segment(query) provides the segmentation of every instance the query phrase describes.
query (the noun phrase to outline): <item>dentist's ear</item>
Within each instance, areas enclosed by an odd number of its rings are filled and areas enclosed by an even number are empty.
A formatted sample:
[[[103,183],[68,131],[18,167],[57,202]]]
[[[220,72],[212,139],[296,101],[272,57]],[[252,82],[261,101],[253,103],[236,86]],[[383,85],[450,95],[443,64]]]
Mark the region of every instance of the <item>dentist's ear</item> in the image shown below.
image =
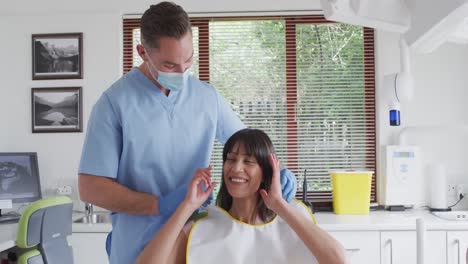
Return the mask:
[[[138,44],[136,47],[138,53],[142,60],[146,62],[148,57],[148,54],[145,48],[142,44]]]

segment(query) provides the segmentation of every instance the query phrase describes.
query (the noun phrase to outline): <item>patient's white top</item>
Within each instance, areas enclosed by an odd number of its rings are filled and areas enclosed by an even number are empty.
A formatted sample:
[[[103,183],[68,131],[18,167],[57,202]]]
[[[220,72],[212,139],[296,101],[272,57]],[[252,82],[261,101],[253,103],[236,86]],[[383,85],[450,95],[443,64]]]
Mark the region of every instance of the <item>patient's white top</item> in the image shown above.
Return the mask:
[[[187,252],[187,263],[194,264],[200,263],[209,264],[230,264],[263,263],[276,264],[293,263],[297,264],[306,263],[318,263],[315,257],[308,249],[292,228],[283,219],[278,216],[268,223],[260,225],[250,225],[234,219],[230,214],[221,208],[216,206],[210,206],[208,209],[208,216],[197,221],[193,226],[188,237]],[[294,200],[290,203],[295,209],[309,217],[313,221],[313,216],[309,209],[302,203],[298,200]]]

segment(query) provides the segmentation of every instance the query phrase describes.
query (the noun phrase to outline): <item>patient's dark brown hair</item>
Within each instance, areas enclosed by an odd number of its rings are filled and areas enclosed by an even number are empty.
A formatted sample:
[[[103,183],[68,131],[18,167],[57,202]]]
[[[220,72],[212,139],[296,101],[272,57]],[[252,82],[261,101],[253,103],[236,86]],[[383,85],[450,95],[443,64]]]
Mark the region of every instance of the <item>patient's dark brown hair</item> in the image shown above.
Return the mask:
[[[228,153],[234,151],[233,147],[243,145],[247,155],[255,157],[261,169],[263,180],[259,188],[264,189],[268,192],[270,188],[272,180],[272,175],[273,171],[269,160],[269,156],[271,153],[275,153],[273,145],[270,139],[266,133],[258,129],[252,129],[246,128],[237,132],[231,136],[224,146],[222,155],[223,163],[223,168],[226,161]],[[219,193],[218,193],[216,201],[217,205],[227,211],[229,211],[232,205],[232,198],[227,189],[224,179],[224,173],[222,173],[222,181]],[[256,209],[256,212],[262,221],[266,222],[272,219],[276,215],[273,211],[267,208],[259,192],[257,192],[258,198]],[[254,222],[254,218],[249,220]],[[252,217],[255,217],[255,213]]]

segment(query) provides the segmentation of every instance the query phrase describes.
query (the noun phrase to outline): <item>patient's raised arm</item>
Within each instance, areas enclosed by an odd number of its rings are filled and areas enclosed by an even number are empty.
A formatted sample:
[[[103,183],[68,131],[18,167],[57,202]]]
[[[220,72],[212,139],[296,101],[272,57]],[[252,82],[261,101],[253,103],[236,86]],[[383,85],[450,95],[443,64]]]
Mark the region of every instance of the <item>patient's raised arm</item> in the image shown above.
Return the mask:
[[[160,264],[185,263],[185,252],[187,241],[187,235],[182,231],[185,224],[193,213],[196,210],[206,201],[216,184],[211,182],[211,167],[197,170],[189,185],[186,197],[167,222],[156,235],[147,245],[139,256],[136,262],[138,264]],[[205,191],[202,187],[203,183],[206,188]]]
[[[269,192],[265,190],[260,190],[260,193],[267,206],[283,219],[286,221],[316,258],[319,263],[336,264],[346,263],[345,252],[341,244],[325,231],[320,228],[313,222],[312,218],[308,217],[294,208],[291,204],[287,203],[282,197],[279,175],[279,163],[275,155],[271,154],[270,157],[270,161],[273,171],[272,183]]]

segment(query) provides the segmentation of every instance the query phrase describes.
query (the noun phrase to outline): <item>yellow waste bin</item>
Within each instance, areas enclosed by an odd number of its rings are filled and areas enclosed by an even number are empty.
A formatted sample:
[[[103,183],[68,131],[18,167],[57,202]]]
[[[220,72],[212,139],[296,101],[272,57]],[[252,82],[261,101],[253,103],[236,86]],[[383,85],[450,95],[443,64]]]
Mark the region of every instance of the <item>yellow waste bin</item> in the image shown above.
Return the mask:
[[[371,184],[373,171],[359,170],[335,170],[330,172],[332,180],[333,200],[333,209],[335,214],[369,214]]]

